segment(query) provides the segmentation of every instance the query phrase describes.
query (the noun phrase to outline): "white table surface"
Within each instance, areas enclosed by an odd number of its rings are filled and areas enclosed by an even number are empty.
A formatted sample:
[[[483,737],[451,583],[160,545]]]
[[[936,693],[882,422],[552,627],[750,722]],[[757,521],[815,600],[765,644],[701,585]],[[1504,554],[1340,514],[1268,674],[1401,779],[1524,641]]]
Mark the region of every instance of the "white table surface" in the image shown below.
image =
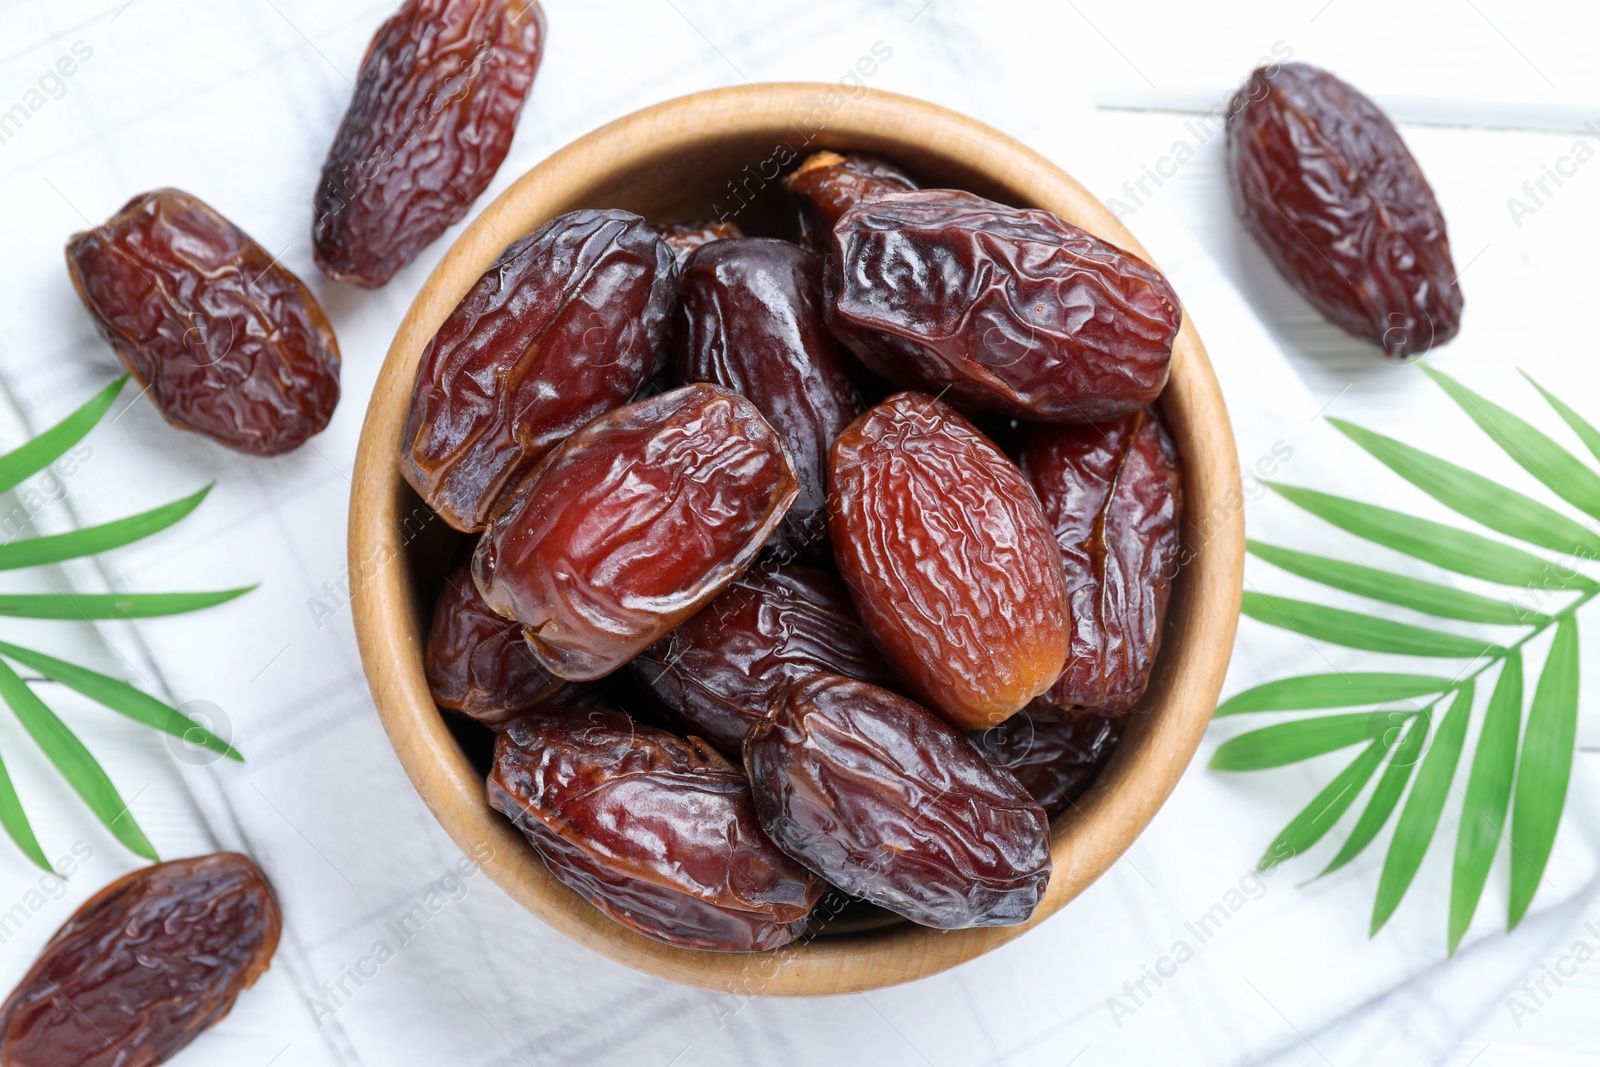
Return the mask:
[[[1243,74],[1274,47],[1336,71],[1375,97],[1395,118],[1440,195],[1467,290],[1470,326],[1503,331],[1504,361],[1556,377],[1565,360],[1593,362],[1597,355],[1587,322],[1596,278],[1591,249],[1600,232],[1600,161],[1582,168],[1548,203],[1516,225],[1505,202],[1583,136],[1600,148],[1600,134],[1585,132],[1584,123],[1600,120],[1600,5],[1578,2],[1532,5],[1500,0],[1449,0],[1403,4],[1388,0],[1256,0],[1219,4],[1069,0],[1083,26],[1070,75],[1147,150],[1128,159],[1130,181],[1182,141],[1199,151],[1155,192],[1229,270],[1294,357],[1296,368],[1313,392],[1337,405],[1359,396],[1365,413],[1385,411],[1385,375],[1368,352],[1328,327],[1274,275],[1238,228],[1227,205],[1220,136],[1198,144],[1193,120],[1226,100]],[[26,921],[0,932],[0,987],[10,987],[54,928],[95,888],[136,865],[81,809],[61,781],[41,765],[13,718],[0,714],[0,749],[30,808],[40,839],[74,842],[91,857],[71,884],[45,883],[8,848],[0,848],[0,911],[27,900]],[[171,761],[182,748],[67,693],[51,697],[55,708],[88,736],[149,834],[174,856],[212,848],[205,826]],[[1580,969],[1548,1005],[1518,1027],[1503,1009],[1484,1018],[1449,1062],[1462,1065],[1591,1063],[1600,1057],[1600,960]],[[304,1026],[306,1016],[290,986],[268,976],[227,1019],[180,1058],[182,1064],[268,1065],[289,1041],[283,1029]],[[174,0],[112,0],[91,20],[0,37],[0,105],[11,103],[78,37],[112,50],[121,20],[176,18]],[[108,672],[127,674],[127,667],[89,627],[0,620],[0,640],[25,635],[35,646]],[[243,22],[282,18],[297,26],[375,24],[391,6],[387,1],[334,4],[335,16],[310,1],[234,0]],[[170,56],[148,83],[127,86],[161,106],[186,92],[185,57]],[[1582,704],[1581,758],[1600,771],[1600,712],[1591,693]],[[1514,314],[1476,316],[1501,288],[1540,295]],[[0,590],[41,591],[64,582],[60,575],[0,574]],[[722,41],[692,62],[737,63],[740,41]],[[15,146],[0,144],[0,168],[10,165]],[[315,33],[303,31],[297,47],[316,50]],[[0,425],[15,424],[14,414],[0,412]],[[29,160],[48,175],[48,160]]]

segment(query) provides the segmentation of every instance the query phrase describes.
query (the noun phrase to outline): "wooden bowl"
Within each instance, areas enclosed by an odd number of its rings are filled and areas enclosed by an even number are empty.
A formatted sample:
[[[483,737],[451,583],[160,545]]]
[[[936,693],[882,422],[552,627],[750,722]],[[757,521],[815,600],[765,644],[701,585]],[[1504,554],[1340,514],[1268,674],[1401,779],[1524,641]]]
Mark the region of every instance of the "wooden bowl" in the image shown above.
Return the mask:
[[[1185,563],[1176,580],[1165,641],[1149,693],[1106,770],[1073,811],[1053,821],[1053,875],[1036,914],[1021,926],[941,932],[902,922],[832,922],[824,935],[763,954],[716,953],[672,948],[617,925],[553,878],[518,832],[486,803],[483,779],[431,700],[422,667],[428,619],[451,539],[398,472],[397,453],[419,355],[443,319],[506,245],[555,215],[581,208],[621,207],[657,220],[707,218],[730,212],[747,232],[783,233],[786,206],[778,176],[813,148],[868,150],[898,161],[930,185],[963,188],[1013,205],[1043,208],[1149,260],[1143,248],[1097,199],[1042,156],[982,123],[916,99],[861,89],[852,98],[837,85],[796,83],[743,86],[694,94],[657,105],[612,122],[555,153],[515,182],[470,225],[432,273],[397,332],[370,401],[357,456],[350,514],[349,551],[356,633],[375,704],[398,757],[421,796],[450,835],[505,891],[545,922],[610,958],[674,981],[746,995],[820,995],[872,989],[927,976],[989,951],[1045,921],[1112,865],[1152,818],[1185,770],[1213,711],[1232,646],[1241,591],[1244,529],[1235,445],[1219,388],[1195,328],[1185,315],[1162,405],[1185,465]]]

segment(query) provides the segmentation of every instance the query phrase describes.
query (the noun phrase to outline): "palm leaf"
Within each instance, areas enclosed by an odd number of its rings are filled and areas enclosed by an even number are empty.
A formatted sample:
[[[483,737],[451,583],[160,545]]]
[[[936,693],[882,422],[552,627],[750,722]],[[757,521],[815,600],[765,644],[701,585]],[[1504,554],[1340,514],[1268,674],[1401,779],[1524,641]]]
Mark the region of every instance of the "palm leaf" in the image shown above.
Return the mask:
[[[87,620],[155,617],[191,612],[223,603],[253,590],[253,586],[204,593],[80,594],[0,594],[0,615],[58,620],[71,619]]]
[[[110,384],[62,421],[10,452],[0,455],[0,492],[10,490],[26,478],[42,470],[61,456],[91,430],[110,407],[129,377],[125,375]]]
[[[61,534],[29,538],[0,545],[0,570],[15,569],[89,556],[135,542],[175,524],[194,510],[211,489],[207,486],[195,494],[163,506],[122,519]]]
[[[133,852],[152,861],[160,861],[158,856],[104,770],[78,738],[29,688],[8,664],[0,659],[0,696],[47,757],[108,830]]]
[[[1413,787],[1400,816],[1381,875],[1373,910],[1370,933],[1375,935],[1386,922],[1405,895],[1427,850],[1444,808],[1463,745],[1474,699],[1474,686],[1469,682],[1461,688],[1438,730],[1434,742],[1422,759]]]
[[[68,686],[95,701],[136,721],[192,743],[196,743],[242,763],[244,757],[228,744],[171,706],[122,681],[39,652],[0,641],[0,654],[35,670],[55,681]]]
[[[1291,503],[1355,535],[1442,568],[1498,584],[1513,586],[1539,586],[1555,589],[1593,589],[1594,581],[1558,567],[1549,560],[1490,538],[1396,511],[1309,489],[1268,482],[1268,486]]]
[[[1328,421],[1371,455],[1423,491],[1464,516],[1516,539],[1565,554],[1584,552],[1591,557],[1600,555],[1600,537],[1553,509],[1474,472],[1394,439],[1362,428],[1344,420],[1330,417]]]
[[[1539,391],[1544,398],[1567,424],[1596,458],[1600,460],[1600,431],[1562,400],[1548,391],[1523,371],[1523,376]]]
[[[1380,736],[1383,723],[1391,717],[1387,712],[1371,712],[1304,719],[1262,728],[1232,739],[1219,746],[1210,765],[1219,770],[1252,770],[1280,766],[1308,759]]]
[[[53,871],[37,840],[4,763],[0,759],[0,823],[17,846],[35,865],[46,871]]]
[[[1503,830],[1510,799],[1516,759],[1523,693],[1521,652],[1513,649],[1506,658],[1490,700],[1467,785],[1454,862],[1449,919],[1448,950],[1452,956],[1470,924],[1479,903]]]
[[[1444,618],[1501,625],[1522,625],[1543,619],[1543,615],[1520,608],[1506,601],[1483,596],[1448,586],[1323,556],[1309,554],[1251,540],[1246,548],[1259,558],[1291,573],[1347,592]]]
[[[1237,694],[1218,707],[1214,713],[1215,717],[1270,711],[1318,709],[1364,705],[1400,700],[1443,692],[1453,685],[1452,679],[1426,675],[1352,672],[1298,676],[1263,684]]]
[[[1314,638],[1357,649],[1419,656],[1470,659],[1500,651],[1500,646],[1460,635],[1427,629],[1386,619],[1298,600],[1245,591],[1241,611],[1249,617]]]
[[[1413,717],[1402,739],[1394,747],[1389,762],[1362,815],[1343,846],[1319,877],[1329,874],[1345,865],[1362,852],[1387,822],[1407,785],[1428,737],[1431,725],[1431,710],[1425,709]]]
[[[1374,773],[1393,742],[1391,734],[1385,733],[1376,739],[1299,813],[1280,833],[1258,862],[1258,870],[1265,872],[1284,860],[1309,850],[1335,825]]]
[[[1523,917],[1537,889],[1547,863],[1565,801],[1574,754],[1579,678],[1577,621],[1569,615],[1558,624],[1554,640],[1531,701],[1518,769],[1512,813],[1511,854],[1511,898],[1507,928],[1514,928]]]

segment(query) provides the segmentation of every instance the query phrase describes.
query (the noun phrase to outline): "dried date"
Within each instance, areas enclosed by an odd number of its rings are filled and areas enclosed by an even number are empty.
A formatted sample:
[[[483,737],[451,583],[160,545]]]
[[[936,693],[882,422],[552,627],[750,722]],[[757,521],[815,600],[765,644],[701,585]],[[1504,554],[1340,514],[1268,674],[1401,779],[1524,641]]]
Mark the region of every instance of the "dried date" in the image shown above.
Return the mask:
[[[597,679],[620,667],[711,600],[746,569],[796,498],[797,478],[783,442],[749,401],[721,387],[699,383],[627,405],[591,422],[545,458],[516,489],[506,510],[493,519],[474,554],[474,576],[490,608],[523,624],[529,643],[548,670],[571,681]]]
[[[484,602],[471,576],[470,558],[454,569],[441,589],[434,608],[425,657],[425,671],[434,702],[441,707],[458,711],[491,728],[498,728],[524,710],[575,703],[587,693],[589,684],[570,682],[547,672],[527,645],[520,625],[492,611]]]
[[[895,165],[879,157],[864,153],[841,154],[824,150],[807,157],[784,181],[785,187],[798,199],[800,243],[808,249],[825,253],[830,244],[833,227],[844,212],[863,200],[919,189],[917,183]]]
[[[1182,309],[1163,275],[1141,260],[1044,211],[1015,209],[956,190],[930,190],[863,201],[843,214],[834,229],[826,279],[827,325],[871,370],[900,385],[939,394],[958,408],[1046,422],[1087,422],[1124,415],[1153,401],[1165,384]]]
[[[408,0],[376,32],[362,61],[352,98],[324,163],[314,203],[313,246],[317,264],[329,277],[370,288],[380,287],[463,215],[489,184],[508,151],[517,120],[540,63],[546,31],[545,17],[537,0]]]
[[[785,440],[796,467],[800,493],[769,546],[781,558],[825,556],[827,548],[825,466],[828,447],[864,407],[848,371],[848,356],[822,321],[821,259],[789,242],[765,238],[720,241],[695,252],[684,265],[670,366],[678,383],[710,382],[730,388],[749,399]]]
[[[712,241],[741,238],[745,236],[742,230],[733,222],[704,220],[700,221],[677,221],[654,224],[654,228],[674,251],[681,263],[697,248]]]
[[[1112,755],[1121,733],[1121,721],[1097,715],[1070,716],[1037,700],[1026,709],[997,726],[971,735],[976,744],[994,763],[1010,772],[1051,817],[1065,810],[1089,788]]]
[[[1393,360],[1411,360],[1455,337],[1463,306],[1444,219],[1429,183],[1391,122],[1371,100],[1331,74],[1300,62],[1256,69],[1230,104],[1227,131],[1229,167],[1235,210],[1281,275],[1332,324],[1381,348]]]
[[[666,334],[677,285],[676,258],[666,243],[641,217],[617,210],[583,210],[557,217],[509,247],[445,319],[420,359],[401,449],[401,471],[426,502],[456,530],[481,530],[503,491],[572,432],[636,395],[665,355]]]
[[[317,301],[301,281],[234,224],[197,197],[168,187],[134,197],[103,225],[72,236],[66,248],[67,270],[98,328],[171,425],[201,433],[239,452],[270,456],[293,450],[328,424],[339,398],[340,355],[333,331]]]
[[[1119,714],[1132,708],[1145,691],[1160,646],[1172,581],[1177,570],[1183,490],[1178,455],[1165,426],[1153,410],[1147,409],[1120,420],[1084,427],[1035,425],[1025,429],[1018,458],[1061,548],[1071,621],[1071,642],[1063,672],[1044,698],[1056,706],[1091,708],[1103,714]]]
[[[762,827],[779,847],[837,887],[923,925],[944,929],[1013,925],[1026,921],[1042,897],[1051,873],[1048,817],[1013,776],[988,761],[967,737],[911,701],[867,683],[834,675],[819,675],[792,688],[770,717],[757,724],[745,738],[744,757]]]
[[[1069,646],[1061,554],[1029,485],[1009,459],[949,406],[920,393],[899,393],[869,411],[833,444],[830,456],[830,522],[837,563],[867,630],[914,695],[958,727],[981,730],[1005,720],[1050,686],[1060,673]]]
[[[534,712],[511,722],[499,737],[487,791],[490,804],[511,818],[535,847],[552,874],[614,920],[651,938],[688,948],[746,952],[780,947],[797,937],[824,887],[809,871],[782,853],[763,835],[753,809],[749,784],[743,774],[700,738],[684,738],[634,722],[624,713],[590,707]]]
[[[756,566],[709,604],[631,662],[630,669],[685,732],[704,737],[732,759],[739,759],[744,734],[761,719],[788,687],[818,672],[837,673],[892,687],[897,684],[859,622],[844,586],[834,575],[807,566],[788,564],[772,568]]]
[[[255,863],[237,853],[219,853],[144,867],[112,883],[84,903],[53,937],[0,1009],[0,1063],[8,1067],[143,1067],[164,1062],[229,1012],[240,992],[251,985],[268,967],[279,940],[282,920],[272,889]]]

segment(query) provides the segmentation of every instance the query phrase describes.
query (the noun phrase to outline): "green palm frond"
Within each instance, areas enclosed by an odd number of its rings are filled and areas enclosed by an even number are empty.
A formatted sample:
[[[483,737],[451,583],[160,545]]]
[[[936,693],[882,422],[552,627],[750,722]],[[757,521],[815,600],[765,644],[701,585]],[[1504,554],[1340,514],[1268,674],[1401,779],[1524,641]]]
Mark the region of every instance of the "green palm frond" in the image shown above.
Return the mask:
[[[1600,584],[1580,569],[1600,557],[1600,473],[1541,430],[1437,370],[1422,368],[1511,459],[1581,515],[1576,517],[1456,463],[1343,420],[1329,421],[1360,448],[1448,509],[1520,544],[1303,487],[1271,484],[1281,497],[1344,531],[1432,566],[1508,588],[1504,600],[1373,566],[1251,541],[1247,550],[1259,560],[1320,585],[1439,620],[1516,628],[1513,638],[1487,641],[1440,626],[1399,622],[1384,616],[1251,591],[1244,594],[1243,615],[1318,642],[1425,659],[1428,673],[1332,672],[1279,679],[1236,694],[1217,708],[1216,716],[1369,708],[1298,717],[1234,737],[1218,747],[1211,766],[1226,771],[1279,767],[1361,744],[1361,751],[1279,834],[1260,860],[1263,871],[1314,847],[1367,795],[1359,816],[1323,876],[1358,857],[1399,811],[1382,868],[1370,926],[1374,934],[1389,920],[1411,886],[1453,795],[1461,798],[1447,929],[1448,951],[1453,954],[1470,925],[1503,840],[1510,859],[1509,929],[1521,922],[1543,878],[1567,795],[1575,748],[1579,682],[1578,612],[1600,593]],[[1537,390],[1596,459],[1600,459],[1600,429],[1530,378]],[[1530,642],[1553,629],[1553,640],[1524,712],[1523,655]],[[1465,752],[1480,677],[1497,670],[1473,752]],[[1453,786],[1464,761],[1468,766],[1465,792]]]
[[[19,664],[133,720],[241,762],[243,758],[232,746],[171,706],[123,681],[21,646],[0,641],[0,696],[46,758],[96,817],[131,852],[154,861],[158,856],[107,773],[84,744],[10,664]],[[198,507],[212,487],[207,486],[187,497],[125,518],[66,533],[23,538],[0,544],[0,570],[10,570],[86,557],[137,542],[179,522]],[[219,604],[250,591],[248,587],[210,592],[79,594],[0,594],[0,616],[71,620],[134,618],[185,613]],[[0,492],[10,490],[56,461],[91,431],[111,407],[128,378],[117,379],[59,423],[0,458]],[[0,760],[0,825],[24,854],[43,870],[51,870],[4,763]]]

